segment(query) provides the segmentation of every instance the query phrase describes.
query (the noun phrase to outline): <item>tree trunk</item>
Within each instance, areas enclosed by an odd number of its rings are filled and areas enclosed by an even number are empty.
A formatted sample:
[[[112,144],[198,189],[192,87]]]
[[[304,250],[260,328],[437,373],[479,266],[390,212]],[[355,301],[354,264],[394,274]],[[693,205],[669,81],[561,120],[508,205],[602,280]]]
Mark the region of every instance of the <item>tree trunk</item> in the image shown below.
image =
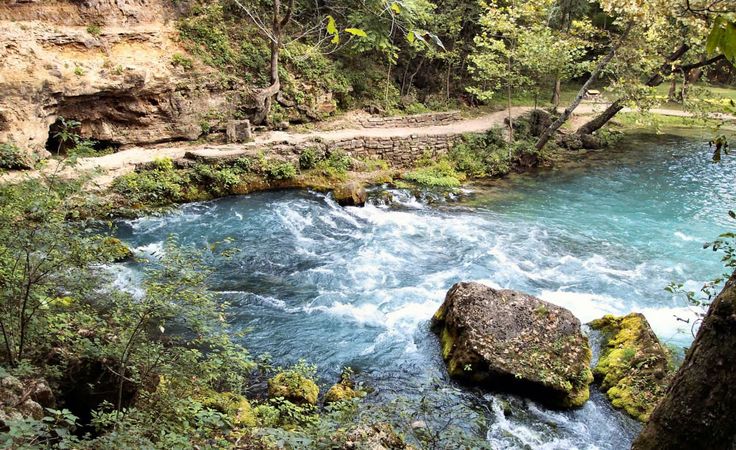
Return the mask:
[[[507,80],[507,102],[508,116],[509,138],[509,142],[512,143],[514,142],[514,126],[512,112],[512,95],[511,76],[509,76]],[[510,54],[508,56],[508,68],[509,74],[511,73],[512,65]]]
[[[677,81],[676,77],[673,76],[668,93],[668,102],[674,102],[676,101],[677,89]]]
[[[736,376],[734,372],[736,365],[736,271],[710,307],[693,343],[660,404],[656,407],[650,419],[633,445],[632,450],[719,449],[728,449],[736,447]]]
[[[561,80],[559,77],[555,79],[555,82],[553,90],[553,94],[551,102],[552,102],[553,110],[556,111],[559,106],[560,102],[561,88]]]
[[[625,107],[620,98],[610,105],[599,115],[587,122],[576,131],[576,134],[581,135],[586,134],[590,134],[601,128],[607,123],[619,112]]]
[[[281,0],[274,0],[273,5],[273,14],[271,43],[270,48],[271,52],[270,67],[270,86],[259,91],[255,96],[256,108],[257,110],[253,119],[253,124],[262,124],[268,119],[273,101],[273,99],[280,91],[281,87],[279,73],[279,66],[280,50],[282,46],[282,29],[289,23],[291,19],[294,4],[294,0],[289,1],[285,15],[281,18]]]
[[[609,64],[618,49],[623,43],[633,26],[633,22],[630,22],[627,26],[614,46],[610,49],[608,54],[602,59],[598,63],[588,79],[580,89],[572,103],[567,107],[559,118],[545,130],[539,138],[535,146],[536,150],[541,150],[558,129],[567,121],[577,107],[581,102],[586,93],[589,88],[598,78],[603,69]]]

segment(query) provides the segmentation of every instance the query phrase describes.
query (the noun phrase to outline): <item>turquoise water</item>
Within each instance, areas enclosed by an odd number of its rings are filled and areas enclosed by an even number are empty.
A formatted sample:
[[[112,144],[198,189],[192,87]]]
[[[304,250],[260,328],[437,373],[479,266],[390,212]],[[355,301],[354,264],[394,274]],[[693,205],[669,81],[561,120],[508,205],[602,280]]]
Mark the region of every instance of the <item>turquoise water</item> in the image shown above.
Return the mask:
[[[175,233],[187,244],[204,245],[230,237],[241,250],[234,258],[218,263],[215,289],[233,305],[234,328],[251,330],[243,342],[255,353],[268,352],[281,365],[304,358],[319,365],[324,384],[334,381],[344,365],[357,370],[359,379],[375,389],[374,397],[415,396],[419,388],[448,382],[428,322],[452,284],[462,280],[480,281],[493,286],[522,290],[571,309],[584,323],[607,313],[644,312],[661,339],[680,346],[691,342],[690,322],[695,315],[683,299],[663,291],[670,281],[680,281],[694,289],[721,270],[717,254],[702,249],[702,244],[730,226],[726,210],[734,204],[733,182],[736,165],[728,160],[718,167],[709,163],[710,152],[702,139],[673,136],[636,135],[628,137],[613,149],[587,156],[564,168],[515,177],[488,185],[470,187],[459,201],[426,203],[406,191],[390,190],[396,201],[390,206],[369,205],[364,208],[339,208],[328,195],[295,191],[261,193],[184,206],[172,214],[120,223],[119,235],[142,255],[157,253],[168,234]],[[552,411],[515,397],[470,392],[446,400],[486,410],[487,425],[474,431],[486,435],[496,448],[627,448],[639,426],[611,408],[598,392],[583,409],[570,412]],[[510,400],[514,413],[508,418],[501,412],[499,398]],[[121,284],[135,271],[121,272]]]

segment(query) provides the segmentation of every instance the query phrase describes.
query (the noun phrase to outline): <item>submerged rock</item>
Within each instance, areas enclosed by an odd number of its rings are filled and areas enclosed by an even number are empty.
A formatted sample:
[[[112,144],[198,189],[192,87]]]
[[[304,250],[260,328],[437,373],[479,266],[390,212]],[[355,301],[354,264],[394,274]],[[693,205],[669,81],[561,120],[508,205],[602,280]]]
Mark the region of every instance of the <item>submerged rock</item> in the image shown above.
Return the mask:
[[[570,311],[523,293],[509,290],[496,290],[478,283],[461,282],[455,285],[449,290],[443,304],[434,316],[433,328],[440,336],[443,357],[452,377],[500,390],[510,390],[535,399],[551,406],[564,408],[581,406],[589,399],[589,385],[593,379],[590,367],[591,351],[586,337],[582,334],[579,321]]]
[[[615,407],[624,409],[628,414],[640,421],[647,421],[653,410],[665,392],[673,371],[670,365],[668,351],[663,348],[644,316],[638,313],[634,313],[621,317],[607,315],[590,323],[591,328],[602,333],[603,339],[601,356],[594,370],[594,376]]]
[[[289,370],[281,372],[268,381],[268,393],[270,398],[283,398],[295,404],[307,404],[316,405],[319,393],[319,388],[315,382],[309,378],[293,370]]]
[[[348,182],[336,188],[333,192],[334,199],[340,206],[364,206],[367,199],[367,193],[363,185],[355,182]]]

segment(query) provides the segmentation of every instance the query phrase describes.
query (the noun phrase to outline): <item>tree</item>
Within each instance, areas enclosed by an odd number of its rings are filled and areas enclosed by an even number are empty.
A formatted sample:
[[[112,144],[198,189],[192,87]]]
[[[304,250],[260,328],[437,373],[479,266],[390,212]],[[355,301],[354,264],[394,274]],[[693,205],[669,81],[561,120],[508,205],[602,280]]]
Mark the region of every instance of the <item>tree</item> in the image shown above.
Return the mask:
[[[607,90],[620,96],[600,117],[579,129],[580,134],[594,131],[604,124],[627,104],[634,103],[643,108],[651,107],[656,101],[653,87],[662,82],[664,78],[660,72],[662,67],[666,67],[683,55],[677,49],[704,34],[700,21],[684,17],[680,1],[662,0],[650,2],[628,2],[621,0],[601,0],[599,4],[603,13],[613,20],[606,58],[602,58],[573,102],[565,111],[562,116],[545,131],[537,142],[536,147],[540,150],[572,114],[583,98],[587,89],[596,81],[602,78],[610,82]],[[673,73],[670,67],[667,73]],[[642,84],[642,79],[649,80]]]
[[[637,67],[633,64],[628,64],[623,72],[624,76],[612,92],[617,93],[619,97],[607,107],[603,112],[586,123],[577,130],[577,134],[590,134],[601,128],[626,106],[635,106],[645,110],[659,102],[652,89],[669,79],[674,85],[678,74],[683,76],[683,83],[680,97],[682,101],[691,76],[703,68],[723,60],[723,50],[717,51],[716,38],[720,37],[710,30],[725,29],[725,23],[716,18],[711,28],[714,13],[709,6],[696,6],[696,1],[690,2],[686,1],[684,4],[677,2],[670,7],[664,17],[653,30],[647,30],[650,40],[636,39],[647,44],[643,49],[647,54],[640,59],[651,61],[648,65]],[[701,49],[705,50],[690,56],[688,63],[687,57],[693,53],[694,49]],[[704,49],[703,43],[707,36],[710,44]],[[685,103],[686,108],[696,104],[689,105]]]
[[[600,59],[591,73],[587,81],[585,82],[572,102],[563,112],[558,119],[553,122],[540,136],[535,145],[536,150],[541,150],[553,135],[570,117],[582,100],[589,88],[596,82],[607,65],[611,62],[617,51],[627,37],[633,27],[633,22],[629,22],[625,27],[618,40],[610,49],[606,56]]]
[[[257,13],[244,5],[239,0],[235,0],[236,4],[247,13],[261,32],[268,40],[270,44],[270,52],[269,75],[270,85],[256,92],[254,98],[257,110],[253,119],[254,123],[259,124],[265,122],[271,110],[273,99],[281,91],[281,84],[279,72],[280,66],[280,55],[284,42],[284,29],[290,24],[294,11],[295,0],[288,0],[283,12],[281,0],[273,0],[272,13],[270,26],[266,26],[265,21],[259,17]]]
[[[53,183],[48,186],[39,180],[29,180],[18,184],[1,186],[0,191],[0,329],[3,347],[0,353],[7,364],[15,367],[37,348],[37,342],[45,338],[47,321],[56,304],[65,302],[69,292],[73,291],[81,294],[93,288],[86,270],[91,264],[108,262],[111,258],[105,254],[110,242],[104,240],[102,236],[87,236],[79,232],[75,225],[68,220],[75,210],[73,205],[81,191],[81,183]]]
[[[480,22],[482,32],[475,39],[476,49],[470,57],[471,65],[470,70],[476,83],[467,90],[482,100],[489,100],[498,94],[504,86],[509,114],[510,130],[513,130],[510,109],[513,92],[523,89],[533,89],[536,98],[543,86],[552,87],[553,92],[559,93],[559,81],[562,77],[571,76],[579,70],[587,43],[582,39],[571,34],[559,32],[549,27],[547,19],[553,11],[554,3],[547,0],[535,0],[515,3],[489,2],[484,4],[486,11]],[[585,22],[575,23],[576,31],[589,27]]]

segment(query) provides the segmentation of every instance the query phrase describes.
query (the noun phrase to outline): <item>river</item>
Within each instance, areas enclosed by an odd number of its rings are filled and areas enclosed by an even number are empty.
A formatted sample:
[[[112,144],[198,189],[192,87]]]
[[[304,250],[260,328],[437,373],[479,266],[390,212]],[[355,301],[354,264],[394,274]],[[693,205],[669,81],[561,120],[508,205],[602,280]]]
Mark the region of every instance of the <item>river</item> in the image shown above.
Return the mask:
[[[701,247],[730,226],[726,210],[735,203],[733,184],[736,166],[727,156],[721,165],[710,164],[710,151],[701,136],[630,134],[612,149],[587,155],[563,167],[468,187],[457,201],[419,201],[408,191],[388,190],[395,200],[391,207],[376,202],[363,208],[340,208],[325,194],[300,191],[269,192],[186,205],[169,214],[119,223],[118,235],[142,255],[159,252],[166,237],[173,232],[186,244],[204,245],[230,237],[240,250],[234,258],[218,263],[214,288],[231,304],[235,330],[250,330],[243,341],[253,354],[268,352],[277,363],[288,364],[303,358],[320,366],[319,375],[325,386],[336,380],[343,365],[355,368],[359,379],[375,391],[370,398],[415,397],[428,388],[449,386],[435,338],[427,324],[453,283],[463,280],[479,281],[492,286],[522,290],[572,310],[584,323],[607,313],[643,312],[662,341],[682,348],[692,340],[690,324],[695,315],[684,299],[663,290],[672,281],[680,281],[693,290],[722,270],[718,255]],[[522,399],[502,394],[486,394],[462,389],[445,397],[436,414],[455,406],[479,411],[486,424],[466,428],[487,437],[495,448],[600,449],[627,448],[640,426],[614,410],[595,388],[590,402],[577,411],[552,411]],[[499,399],[510,405],[512,413],[504,416]]]

